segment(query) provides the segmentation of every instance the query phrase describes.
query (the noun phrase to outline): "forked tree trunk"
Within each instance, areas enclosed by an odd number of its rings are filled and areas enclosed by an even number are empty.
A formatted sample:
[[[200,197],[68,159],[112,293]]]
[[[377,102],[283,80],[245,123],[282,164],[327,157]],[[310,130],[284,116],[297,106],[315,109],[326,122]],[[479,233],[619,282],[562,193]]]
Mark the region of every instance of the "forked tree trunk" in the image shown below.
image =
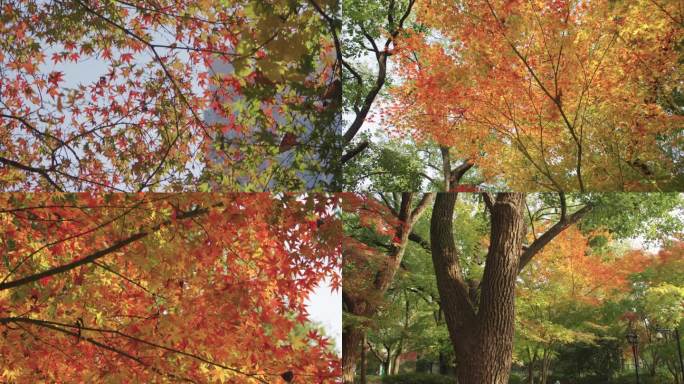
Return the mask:
[[[456,193],[439,193],[436,199],[431,220],[431,232],[432,254],[442,306],[450,336],[455,351],[457,363],[456,371],[459,384],[507,384],[511,368],[515,313],[514,305],[516,277],[518,273],[524,229],[523,203],[525,195],[512,193],[499,194],[490,205],[491,216],[490,243],[483,277],[481,282],[479,303],[474,302],[469,287],[462,274],[459,262],[459,255],[453,237],[453,215],[456,198]]]

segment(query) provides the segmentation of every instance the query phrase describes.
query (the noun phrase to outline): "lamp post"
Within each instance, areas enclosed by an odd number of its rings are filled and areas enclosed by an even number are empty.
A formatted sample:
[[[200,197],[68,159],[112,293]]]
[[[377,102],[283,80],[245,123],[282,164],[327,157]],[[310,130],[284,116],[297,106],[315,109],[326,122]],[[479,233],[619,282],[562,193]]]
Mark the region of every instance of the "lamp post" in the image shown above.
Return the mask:
[[[632,346],[632,350],[634,358],[635,367],[636,383],[638,384],[640,383],[639,376],[638,352],[638,336],[633,329],[630,329],[626,335],[628,343]]]
[[[682,358],[682,353],[681,349],[679,333],[678,328],[671,329],[655,327],[656,334],[656,338],[661,339],[665,338],[665,335],[672,334],[674,336],[676,343],[681,374],[684,379],[684,361]]]

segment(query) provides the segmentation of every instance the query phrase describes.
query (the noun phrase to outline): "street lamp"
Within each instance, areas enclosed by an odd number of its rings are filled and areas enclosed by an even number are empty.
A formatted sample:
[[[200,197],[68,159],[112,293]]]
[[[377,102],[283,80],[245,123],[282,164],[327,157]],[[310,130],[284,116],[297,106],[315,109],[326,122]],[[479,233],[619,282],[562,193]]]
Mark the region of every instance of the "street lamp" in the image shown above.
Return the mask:
[[[684,378],[684,361],[682,358],[682,354],[679,335],[678,328],[671,329],[665,328],[655,327],[656,335],[656,339],[660,340],[665,339],[667,335],[671,334],[675,336],[674,337],[676,342],[679,360],[681,374]]]
[[[634,358],[635,367],[636,383],[638,384],[640,383],[639,376],[638,353],[638,336],[633,329],[630,329],[626,335],[628,343],[632,346],[632,350]]]

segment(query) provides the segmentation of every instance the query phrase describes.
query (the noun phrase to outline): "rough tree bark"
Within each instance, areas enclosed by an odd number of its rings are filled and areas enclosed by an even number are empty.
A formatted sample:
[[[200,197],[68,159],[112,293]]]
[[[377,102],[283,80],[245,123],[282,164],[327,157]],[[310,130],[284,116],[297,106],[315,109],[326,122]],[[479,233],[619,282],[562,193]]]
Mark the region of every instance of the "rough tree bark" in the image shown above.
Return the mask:
[[[453,236],[453,216],[457,193],[441,193],[436,196],[430,224],[430,244],[441,303],[457,362],[456,372],[459,384],[508,384],[512,359],[515,313],[515,284],[518,273],[544,246],[565,229],[578,221],[591,210],[591,206],[586,206],[568,216],[564,193],[560,193],[561,212],[559,221],[523,250],[526,225],[523,214],[525,195],[517,193],[499,193],[495,198],[486,193],[482,196],[491,215],[490,242],[482,281],[478,284],[464,278],[459,263],[459,254]]]
[[[342,357],[343,371],[343,380],[345,384],[349,383],[353,384],[356,370],[356,363],[359,353],[359,348],[363,338],[363,331],[357,327],[346,327],[343,329],[342,342],[342,351],[343,359]]]
[[[507,384],[510,373],[514,327],[514,292],[524,233],[524,194],[506,193],[498,194],[495,201],[491,203],[491,239],[481,286],[480,304],[472,302],[469,287],[462,275],[459,264],[459,257],[453,237],[453,211],[457,196],[452,192],[437,195],[431,223],[432,256],[445,317],[458,364],[456,370],[459,384]]]

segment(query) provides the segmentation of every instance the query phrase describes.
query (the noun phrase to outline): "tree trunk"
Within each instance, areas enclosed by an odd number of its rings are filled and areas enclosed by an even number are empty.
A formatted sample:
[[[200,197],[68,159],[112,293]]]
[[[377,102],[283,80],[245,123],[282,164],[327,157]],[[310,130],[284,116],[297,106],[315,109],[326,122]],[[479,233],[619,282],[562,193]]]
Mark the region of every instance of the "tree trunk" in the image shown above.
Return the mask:
[[[439,193],[436,198],[431,221],[432,256],[436,274],[441,303],[458,364],[456,370],[459,384],[507,384],[511,369],[515,313],[514,307],[516,278],[518,271],[524,233],[523,194],[509,193],[498,194],[495,201],[489,202],[491,214],[490,243],[481,288],[479,303],[473,301],[473,296],[461,272],[458,253],[453,237],[453,215],[456,198],[456,193]]]
[[[679,369],[680,371],[679,365],[673,361],[668,359],[666,359],[666,365],[668,369],[674,380],[674,384],[680,384],[680,374]]]
[[[539,384],[546,384],[548,379],[549,370],[550,362],[550,352],[548,348],[545,348],[543,354],[542,366],[541,375],[541,379],[540,377],[541,383]]]
[[[360,378],[360,383],[363,384],[367,384],[367,379],[366,375],[367,367],[367,353],[368,347],[366,341],[366,333],[364,332],[361,343],[361,355]]]
[[[530,361],[527,368],[528,372],[527,383],[530,384],[534,384],[534,361]]]
[[[388,358],[382,361],[382,376],[386,376],[390,375],[390,373],[389,371],[391,367],[390,366],[390,362],[391,360],[388,356]]]
[[[356,369],[356,363],[359,356],[360,348],[359,348],[363,339],[363,331],[356,327],[348,326],[343,329],[342,341],[343,369],[343,384],[354,384],[354,381]]]
[[[656,369],[658,364],[659,358],[659,357],[656,352],[652,352],[652,363],[649,367],[649,374],[652,378],[653,377],[656,375]],[[646,359],[643,360],[646,361]]]
[[[448,371],[448,363],[446,357],[443,352],[439,352],[439,374],[443,375],[447,375]]]
[[[527,380],[528,384],[534,384],[535,382],[535,374],[534,370],[535,364],[537,360],[537,350],[535,347],[535,351],[533,355],[532,353],[529,346],[527,347],[527,351],[529,362],[527,369],[528,367],[528,375]]]
[[[401,355],[401,349],[399,349],[396,353],[393,359],[392,366],[392,374],[398,374],[399,372],[399,367],[401,363],[402,362],[400,357]]]

